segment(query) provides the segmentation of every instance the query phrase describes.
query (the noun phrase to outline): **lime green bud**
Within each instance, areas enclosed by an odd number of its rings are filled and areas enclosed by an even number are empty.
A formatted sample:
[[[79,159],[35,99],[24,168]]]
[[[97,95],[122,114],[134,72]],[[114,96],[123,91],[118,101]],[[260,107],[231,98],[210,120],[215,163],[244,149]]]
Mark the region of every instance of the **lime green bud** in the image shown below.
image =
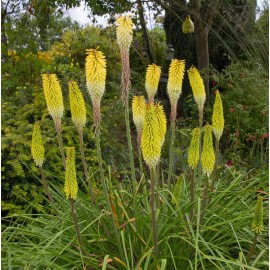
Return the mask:
[[[256,205],[254,211],[254,217],[252,223],[252,230],[256,232],[257,233],[261,233],[263,230],[263,198],[262,196],[258,196]]]
[[[172,59],[169,69],[169,72],[167,89],[171,104],[177,104],[177,102],[181,94],[182,90],[182,85],[185,69],[185,60]]]
[[[42,142],[42,138],[40,130],[40,126],[37,124],[35,124],[34,127],[32,136],[32,140],[31,153],[34,160],[36,164],[36,166],[41,167],[42,167],[44,160],[44,147]]]
[[[189,14],[185,19],[182,26],[182,32],[185,33],[193,33],[194,31],[194,24],[191,19]]]
[[[216,96],[214,104],[212,119],[212,122],[213,132],[217,140],[220,140],[221,137],[223,132],[224,127],[224,123],[223,108],[221,97],[219,92],[217,89],[216,94]]]
[[[125,50],[128,51],[130,47],[133,37],[133,23],[130,17],[128,16],[121,16],[117,18],[116,23],[118,24],[117,29],[117,42],[121,50]]]
[[[197,68],[192,66],[188,71],[188,76],[189,80],[193,93],[196,104],[197,103],[200,112],[201,111],[202,113],[204,106],[204,105],[206,98],[205,88],[204,85],[203,80]]]
[[[85,126],[86,120],[86,109],[85,104],[82,93],[81,92],[79,89],[78,85],[75,81],[71,81],[68,83],[69,91],[70,106],[72,119],[76,127],[81,129]]]
[[[200,142],[200,129],[198,128],[194,128],[192,133],[192,137],[188,153],[188,165],[193,169],[195,169],[198,163],[200,154],[199,152]]]
[[[184,174],[181,174],[176,183],[173,189],[172,205],[173,204],[174,204],[178,206],[179,206],[180,201],[181,197],[182,185],[184,178]]]
[[[76,177],[75,160],[75,148],[73,147],[67,147],[66,150],[67,155],[66,159],[66,163],[65,180],[64,191],[68,200],[69,196],[71,198],[75,200],[76,200],[78,189],[78,185]]]
[[[56,74],[50,74],[46,73],[41,75],[43,84],[44,93],[47,105],[48,110],[50,114],[54,120],[59,119],[63,116],[64,107],[61,88],[58,80]]]
[[[150,65],[149,64],[146,73],[145,87],[148,95],[149,102],[154,102],[154,98],[156,94],[158,87],[159,82],[161,74],[161,67],[154,64]]]
[[[143,96],[134,96],[132,100],[132,104],[133,120],[135,124],[137,131],[140,134],[142,131],[143,125],[145,116],[146,106],[145,100]]]
[[[142,132],[141,145],[143,157],[146,163],[150,168],[154,168],[157,164],[159,160],[161,153],[161,139],[159,131],[159,125],[158,120],[156,116],[156,107],[153,103],[149,103],[146,108],[146,111],[144,123]]]
[[[204,129],[203,146],[202,150],[202,154],[201,159],[203,172],[207,174],[209,176],[212,172],[214,167],[215,159],[215,155],[213,147],[212,134],[212,126],[208,124],[204,127]]]

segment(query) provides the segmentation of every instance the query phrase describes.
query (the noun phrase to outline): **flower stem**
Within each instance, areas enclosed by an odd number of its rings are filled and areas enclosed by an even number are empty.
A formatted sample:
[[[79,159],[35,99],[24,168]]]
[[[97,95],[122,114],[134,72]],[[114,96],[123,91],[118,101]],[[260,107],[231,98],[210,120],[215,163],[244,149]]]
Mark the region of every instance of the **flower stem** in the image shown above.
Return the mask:
[[[217,178],[217,167],[218,161],[219,145],[219,141],[216,137],[215,148],[215,161],[213,173],[213,179],[211,185],[211,192],[213,192],[215,183]]]
[[[169,166],[168,181],[167,186],[168,184],[168,189],[170,188],[172,175],[173,169],[173,156],[174,148],[175,132],[175,119],[172,119],[171,122],[171,140],[170,149]]]
[[[255,233],[254,239],[252,245],[251,244],[250,250],[246,258],[247,264],[249,264],[251,257],[253,254],[255,250],[258,238],[258,233]]]
[[[66,163],[64,151],[63,145],[62,134],[61,124],[61,120],[60,118],[58,119],[54,120],[55,124],[57,135],[58,142],[61,154],[62,160],[62,162],[65,169],[66,167]]]
[[[74,224],[74,228],[76,233],[79,244],[79,248],[82,253],[86,256],[88,256],[88,254],[85,249],[83,244],[79,228],[77,217],[75,209],[75,204],[74,199],[70,199],[71,205],[71,212]]]
[[[113,227],[114,235],[116,239],[120,252],[121,257],[124,258],[124,254],[122,249],[122,245],[121,244],[120,239],[116,225],[113,214],[112,208],[109,200],[108,193],[105,180],[103,167],[102,160],[100,142],[100,132],[101,131],[97,130],[96,135],[96,144],[98,159],[99,167],[101,182],[102,183],[105,200],[106,200],[107,208],[109,210]]]
[[[154,250],[155,258],[158,259],[158,237],[157,232],[156,217],[155,200],[155,192],[154,194],[155,188],[155,168],[151,168],[150,171],[150,182],[151,188],[150,186],[151,192],[150,198],[151,202],[151,205],[152,221],[153,234]]]
[[[203,116],[203,111],[201,110],[199,110],[199,124],[200,132],[200,136],[199,151],[201,157],[202,147],[202,132]],[[201,159],[199,159],[198,166],[198,187],[199,193],[200,195],[201,182],[202,174],[202,170]]]
[[[94,200],[94,195],[93,188],[91,182],[89,178],[89,173],[87,167],[85,156],[85,154],[83,144],[83,129],[79,128],[77,130],[78,132],[80,144],[81,159],[83,166],[84,173],[88,183],[91,199],[93,202]]]
[[[51,194],[49,190],[48,183],[47,181],[42,167],[39,167],[39,169],[41,176],[42,182],[46,193],[51,204],[54,205],[54,202]]]

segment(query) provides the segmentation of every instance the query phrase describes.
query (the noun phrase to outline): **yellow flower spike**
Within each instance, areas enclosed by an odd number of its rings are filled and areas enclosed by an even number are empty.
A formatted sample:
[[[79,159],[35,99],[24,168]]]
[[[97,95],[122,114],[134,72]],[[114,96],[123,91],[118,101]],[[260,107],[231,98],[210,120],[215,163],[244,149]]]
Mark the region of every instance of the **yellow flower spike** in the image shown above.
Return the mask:
[[[159,132],[159,128],[157,119],[156,114],[156,108],[154,104],[155,103],[149,103],[148,105],[147,103],[145,118],[142,132],[141,145],[141,146],[143,157],[146,163],[149,167],[150,169],[155,167],[157,164],[159,160],[161,153],[161,140]]]
[[[47,105],[48,110],[50,114],[54,120],[59,119],[61,119],[63,115],[64,109],[62,94],[61,88],[58,80],[56,74],[50,74],[46,73],[41,75],[43,84],[44,93]]]
[[[154,98],[156,94],[158,87],[159,82],[161,74],[161,67],[154,64],[150,65],[148,65],[146,73],[145,86],[148,96],[149,102],[154,102]]]
[[[156,105],[155,103],[155,111],[157,120],[159,136],[160,136],[161,146],[163,145],[167,128],[167,125],[166,116],[164,112],[163,106],[161,104],[157,103]]]
[[[106,75],[106,62],[104,54],[100,51],[93,49],[88,49],[87,52],[86,64],[85,68],[86,72],[86,78],[87,86],[91,99],[93,107],[94,119],[94,124],[96,128],[96,130],[99,129],[101,117],[100,114],[100,107],[101,99],[105,91]]]
[[[214,167],[215,159],[215,155],[213,146],[212,135],[212,126],[208,124],[204,127],[204,130],[203,145],[201,159],[203,172],[207,174],[209,176],[212,172]]]
[[[133,120],[137,130],[138,135],[139,134],[141,134],[143,127],[144,120],[145,116],[146,108],[145,98],[142,96],[134,96],[132,100],[132,104]]]
[[[134,25],[130,17],[128,16],[121,16],[117,18],[116,23],[118,24],[116,32],[117,36],[117,42],[121,50],[125,51],[129,51],[133,37],[133,25]]]
[[[263,198],[262,196],[258,196],[257,198],[257,202],[254,211],[254,217],[252,223],[252,230],[256,232],[257,233],[261,233],[263,230]]]
[[[31,153],[33,158],[35,162],[37,167],[42,167],[44,160],[44,151],[45,153],[44,147],[42,142],[42,138],[39,124],[36,123],[34,126],[32,137]]]
[[[169,74],[168,78],[167,91],[169,96],[172,109],[171,115],[172,119],[176,119],[176,112],[177,102],[181,94],[182,90],[182,84],[184,75],[185,67],[185,60],[172,59],[169,69]]]
[[[85,104],[82,93],[81,92],[76,81],[71,81],[68,83],[69,93],[70,105],[72,120],[77,128],[81,129],[85,126],[86,120],[86,109]]]
[[[216,96],[213,109],[212,122],[213,132],[217,140],[220,140],[221,137],[223,132],[224,126],[224,122],[223,107],[221,97],[219,92],[217,89],[216,94]]]
[[[194,31],[194,24],[190,17],[190,15],[187,15],[187,16],[184,21],[182,27],[182,32],[185,33],[193,33]]]
[[[187,72],[188,72],[188,76],[189,80],[191,86],[195,101],[197,104],[200,112],[203,112],[204,105],[206,98],[205,88],[204,85],[203,80],[199,72],[196,67],[192,66]]]
[[[184,181],[184,174],[181,174],[178,179],[173,189],[172,203],[177,206],[179,206],[180,201],[181,197],[182,184]]]
[[[64,187],[64,191],[68,200],[69,196],[71,198],[75,200],[76,200],[78,189],[78,185],[76,177],[75,160],[75,148],[73,147],[67,147],[66,150],[67,155],[66,160],[65,182]]]
[[[200,128],[194,128],[192,133],[192,137],[188,153],[188,165],[193,169],[195,169],[198,163],[200,154],[199,152],[200,140]]]

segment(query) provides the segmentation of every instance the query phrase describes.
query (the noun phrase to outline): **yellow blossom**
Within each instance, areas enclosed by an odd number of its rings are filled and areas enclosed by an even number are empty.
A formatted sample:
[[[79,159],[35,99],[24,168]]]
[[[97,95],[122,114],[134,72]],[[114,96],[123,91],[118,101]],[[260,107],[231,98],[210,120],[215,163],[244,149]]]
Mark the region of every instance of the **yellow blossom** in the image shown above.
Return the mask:
[[[219,92],[217,89],[216,94],[216,96],[214,104],[212,119],[212,122],[213,132],[218,141],[221,137],[223,132],[224,127],[224,123],[223,108],[221,97]]]
[[[41,167],[42,167],[44,160],[44,147],[42,142],[42,138],[40,130],[40,126],[36,123],[34,126],[32,137],[31,153],[34,160],[36,164],[36,166]]]
[[[204,127],[204,129],[203,146],[202,150],[202,154],[201,159],[203,172],[207,174],[209,176],[212,172],[214,167],[215,159],[215,155],[213,147],[212,134],[212,126],[208,124]]]
[[[154,98],[156,94],[158,87],[159,82],[161,74],[161,67],[154,64],[150,65],[148,65],[146,73],[145,86],[148,96],[149,102],[154,102]]]
[[[69,89],[69,93],[70,105],[72,119],[76,127],[81,129],[85,126],[86,120],[86,109],[85,104],[82,93],[81,92],[79,88],[77,83],[74,81],[70,81],[68,84]]]
[[[68,200],[69,196],[72,199],[76,200],[78,189],[78,185],[76,177],[75,160],[75,148],[73,147],[67,147],[66,151],[67,155],[66,160],[65,182],[64,187],[64,191]]]
[[[254,217],[252,223],[252,230],[256,232],[257,233],[261,233],[263,230],[264,225],[263,224],[263,198],[262,196],[258,196],[256,205],[254,211]]]
[[[43,83],[43,88],[48,110],[50,114],[54,120],[59,119],[63,116],[64,109],[62,93],[60,85],[58,80],[56,74],[50,74],[46,73],[41,75]]]
[[[128,51],[130,47],[132,41],[133,35],[133,23],[130,17],[128,16],[121,16],[117,18],[116,23],[118,24],[117,29],[117,43],[118,43],[121,50],[125,50]]]
[[[132,100],[132,104],[133,120],[134,122],[138,133],[141,133],[142,131],[145,115],[146,107],[145,98],[142,96],[134,96]]]
[[[188,153],[188,164],[191,168],[195,169],[198,163],[200,154],[199,152],[200,138],[200,129],[198,128],[194,128],[192,133],[192,137]]]
[[[160,103],[156,103],[155,106],[155,110],[157,121],[158,126],[158,130],[161,142],[161,146],[163,145],[167,128],[167,122],[165,113],[163,107]]]

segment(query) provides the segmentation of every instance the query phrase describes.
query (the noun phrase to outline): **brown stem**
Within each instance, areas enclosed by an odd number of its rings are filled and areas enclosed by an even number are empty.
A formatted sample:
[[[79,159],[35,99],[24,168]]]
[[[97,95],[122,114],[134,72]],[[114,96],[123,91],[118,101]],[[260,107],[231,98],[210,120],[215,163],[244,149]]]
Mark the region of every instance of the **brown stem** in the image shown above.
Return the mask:
[[[122,68],[121,87],[122,90],[121,95],[121,99],[126,107],[128,107],[129,88],[130,88],[131,84],[130,79],[130,70],[129,55],[129,51],[125,50],[122,50],[121,53]]]
[[[76,233],[79,244],[79,248],[80,252],[81,252],[86,256],[90,255],[85,251],[85,250],[82,240],[78,224],[77,215],[76,215],[74,199],[70,199],[71,205],[71,212],[74,224],[74,228]]]
[[[78,133],[79,137],[80,145],[81,159],[83,166],[84,173],[88,183],[89,187],[90,194],[92,202],[93,200],[94,202],[94,194],[92,185],[90,180],[88,171],[86,162],[84,149],[83,144],[83,129],[81,128],[77,128]]]
[[[63,165],[65,169],[66,167],[66,163],[64,151],[63,145],[62,134],[61,123],[61,119],[59,118],[57,118],[54,120],[57,133],[57,137],[58,141],[61,154]]]
[[[251,244],[250,250],[246,258],[247,264],[249,264],[251,257],[253,254],[255,250],[258,238],[258,233],[255,233],[255,235],[252,245]]]

